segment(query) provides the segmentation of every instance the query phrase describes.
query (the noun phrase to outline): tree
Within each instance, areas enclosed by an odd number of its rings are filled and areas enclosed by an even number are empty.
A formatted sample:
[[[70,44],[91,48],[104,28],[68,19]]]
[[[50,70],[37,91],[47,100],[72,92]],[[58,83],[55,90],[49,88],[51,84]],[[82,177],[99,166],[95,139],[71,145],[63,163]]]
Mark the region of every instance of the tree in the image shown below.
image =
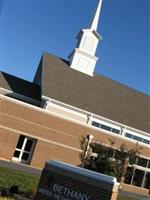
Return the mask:
[[[136,144],[134,148],[128,149],[124,143],[118,148],[114,148],[115,141],[111,139],[109,139],[110,145],[107,146],[99,142],[93,141],[89,144],[88,152],[86,148],[88,141],[87,137],[83,137],[80,142],[82,150],[83,150],[81,154],[80,153],[80,158],[82,163],[82,167],[95,171],[116,177],[118,181],[123,182],[124,180],[129,162],[132,167],[135,162],[136,158],[138,157],[140,153],[138,143]],[[86,156],[85,155],[85,150],[87,151]]]
[[[90,138],[90,135],[87,135],[85,138],[84,135],[80,141],[80,145],[82,150],[83,150],[80,154],[81,166],[87,168],[89,168],[87,167],[91,164],[88,162],[92,162],[89,160],[91,160],[91,156],[92,150],[90,146],[90,143],[92,138]]]

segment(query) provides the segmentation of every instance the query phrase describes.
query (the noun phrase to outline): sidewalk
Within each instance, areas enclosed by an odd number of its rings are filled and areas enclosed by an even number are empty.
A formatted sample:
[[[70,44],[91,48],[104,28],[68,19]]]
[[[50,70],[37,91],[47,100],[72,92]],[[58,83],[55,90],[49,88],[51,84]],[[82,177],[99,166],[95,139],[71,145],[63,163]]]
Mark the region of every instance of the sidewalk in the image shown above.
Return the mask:
[[[131,197],[134,199],[134,198],[138,200],[150,200],[150,195],[144,195],[140,194],[142,195],[136,193],[124,191],[119,191],[119,196],[124,197],[124,196]]]
[[[7,168],[21,171],[35,175],[36,175],[40,176],[41,174],[41,170],[39,169],[32,168],[28,166],[22,164],[10,162],[2,160],[0,160],[0,167],[6,167]]]

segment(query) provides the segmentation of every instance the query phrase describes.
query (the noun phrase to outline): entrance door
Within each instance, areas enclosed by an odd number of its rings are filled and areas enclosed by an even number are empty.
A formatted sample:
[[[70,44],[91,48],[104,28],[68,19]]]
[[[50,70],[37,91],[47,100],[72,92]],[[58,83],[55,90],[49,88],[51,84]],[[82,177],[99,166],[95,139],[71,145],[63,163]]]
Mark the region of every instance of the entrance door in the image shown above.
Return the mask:
[[[29,164],[31,160],[35,146],[36,142],[36,140],[32,138],[24,136],[25,135],[20,135],[17,145],[15,150],[14,155],[12,160],[18,162],[26,164]]]

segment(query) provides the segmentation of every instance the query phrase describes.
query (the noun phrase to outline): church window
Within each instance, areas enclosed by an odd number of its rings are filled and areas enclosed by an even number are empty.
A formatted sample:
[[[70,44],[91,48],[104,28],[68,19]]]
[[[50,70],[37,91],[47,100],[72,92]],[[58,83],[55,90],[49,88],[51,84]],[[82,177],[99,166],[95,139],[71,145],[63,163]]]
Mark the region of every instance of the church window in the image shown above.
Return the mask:
[[[93,121],[92,124],[92,126],[94,126],[99,128],[100,127],[100,123]]]
[[[148,144],[150,144],[150,141],[146,139],[143,139],[143,143]]]
[[[26,164],[29,164],[32,158],[33,153],[36,143],[36,139],[29,137],[28,137],[24,135],[20,135],[15,150],[12,160],[18,162]]]
[[[113,128],[112,127],[112,132],[118,134],[120,133],[120,130]]]
[[[147,144],[150,144],[150,140],[143,138],[142,136],[140,137],[136,135],[126,132],[125,135],[125,137],[127,137],[137,141],[140,142]]]
[[[100,128],[105,129],[103,130],[111,131],[111,127],[101,124]]]
[[[133,135],[133,139],[137,141],[141,141],[140,142],[142,141],[142,138],[135,135]]]
[[[129,138],[133,138],[133,135],[129,133],[126,133],[125,136]]]
[[[148,166],[147,165],[148,160],[141,157],[138,157],[137,165],[144,167]]]
[[[92,126],[94,126],[101,129],[111,132],[118,134],[120,133],[120,130],[116,128],[112,127],[111,128],[111,124],[110,126],[105,124],[101,122],[100,123],[96,121],[92,121]]]

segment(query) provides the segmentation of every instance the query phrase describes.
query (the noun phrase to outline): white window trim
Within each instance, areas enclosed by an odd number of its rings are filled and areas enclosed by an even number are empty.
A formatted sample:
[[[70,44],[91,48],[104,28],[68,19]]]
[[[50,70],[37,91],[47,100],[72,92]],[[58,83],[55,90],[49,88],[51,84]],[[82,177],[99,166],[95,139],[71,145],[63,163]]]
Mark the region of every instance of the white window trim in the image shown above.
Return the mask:
[[[13,161],[25,164],[29,164],[33,155],[33,153],[36,143],[36,139],[29,137],[25,135],[23,136],[25,136],[22,147],[21,149],[17,148],[16,147],[14,153],[17,149],[17,151],[20,151],[19,157],[18,158],[13,156],[12,161]],[[25,150],[25,147],[27,143],[28,138],[29,139],[33,141],[32,147],[30,151],[30,152]],[[22,159],[23,153],[28,153],[29,155],[28,159],[26,160],[24,160]],[[21,135],[22,134],[20,134],[19,139]]]
[[[109,128],[114,128],[119,130],[120,131],[121,131],[121,127],[115,125],[108,122],[96,119],[91,117],[90,120],[89,124],[90,123],[92,126],[92,122],[96,122],[101,124],[104,125],[111,127]],[[97,126],[97,128],[98,128],[98,127]],[[100,127],[100,129],[101,129],[101,128]]]
[[[149,140],[150,142],[150,137],[146,137],[146,136],[142,134],[142,135],[136,132],[130,130],[126,128],[125,131],[125,133],[128,133],[134,136],[141,137],[143,139]],[[129,137],[129,139],[130,139],[130,138]]]

